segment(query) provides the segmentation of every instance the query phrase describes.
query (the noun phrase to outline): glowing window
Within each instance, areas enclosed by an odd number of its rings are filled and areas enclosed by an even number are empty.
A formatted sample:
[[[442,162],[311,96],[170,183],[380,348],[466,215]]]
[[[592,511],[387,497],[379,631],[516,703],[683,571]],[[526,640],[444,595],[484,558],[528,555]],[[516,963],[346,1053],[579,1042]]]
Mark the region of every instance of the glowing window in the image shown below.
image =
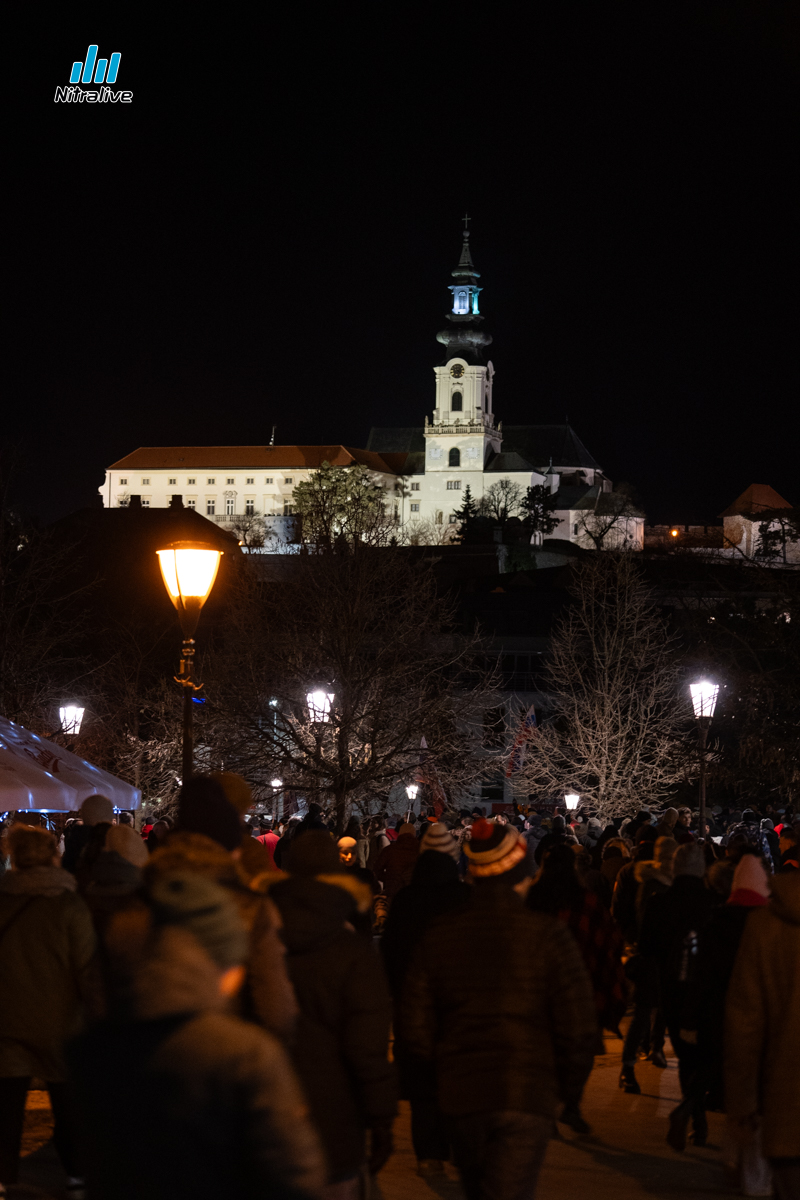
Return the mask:
[[[467,314],[469,311],[469,290],[465,288],[461,288],[454,291],[454,300],[453,311],[457,314]]]

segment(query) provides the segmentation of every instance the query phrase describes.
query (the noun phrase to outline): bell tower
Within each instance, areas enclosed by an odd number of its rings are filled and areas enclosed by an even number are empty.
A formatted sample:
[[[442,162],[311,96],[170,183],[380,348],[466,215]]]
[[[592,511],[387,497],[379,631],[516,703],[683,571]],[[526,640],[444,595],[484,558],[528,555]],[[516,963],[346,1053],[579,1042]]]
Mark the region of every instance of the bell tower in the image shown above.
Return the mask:
[[[482,288],[478,285],[479,275],[472,260],[469,243],[468,217],[465,217],[461,253],[457,268],[450,273],[455,282],[449,286],[453,306],[447,316],[450,327],[437,333],[437,341],[447,347],[443,363],[435,368],[436,392],[433,420],[425,422],[426,453],[426,471],[475,470],[482,472],[490,452],[500,453],[502,430],[495,427],[492,405],[493,365],[485,362],[484,351],[493,339],[480,328],[483,318],[479,310],[479,299]]]

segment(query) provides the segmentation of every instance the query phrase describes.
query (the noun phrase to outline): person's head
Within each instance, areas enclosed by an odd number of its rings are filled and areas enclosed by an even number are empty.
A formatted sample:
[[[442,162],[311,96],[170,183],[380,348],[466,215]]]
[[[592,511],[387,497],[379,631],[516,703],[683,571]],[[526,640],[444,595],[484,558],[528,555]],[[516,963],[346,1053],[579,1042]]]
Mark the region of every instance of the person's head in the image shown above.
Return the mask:
[[[557,814],[552,818],[551,827],[552,832],[558,834],[563,834],[566,827],[566,820],[561,814]]]
[[[527,843],[511,826],[503,826],[481,819],[474,823],[471,830],[471,839],[463,846],[467,857],[469,874],[476,885],[498,884],[523,889],[530,881],[530,871],[527,859]]]
[[[797,828],[788,825],[784,825],[781,831],[779,839],[779,846],[781,855],[793,850],[797,850],[800,845],[800,834]]]
[[[771,892],[770,875],[761,856],[753,853],[747,853],[742,855],[734,870],[731,891],[728,902],[732,904],[753,905],[768,900]]]
[[[673,873],[673,868],[674,856],[678,848],[678,844],[676,840],[670,837],[663,836],[656,839],[653,851],[653,857],[658,870],[663,874],[670,875]]]
[[[152,826],[149,837],[154,841],[161,841],[166,837],[170,830],[168,822],[163,819],[158,819]]]
[[[686,806],[681,806],[677,811],[677,816],[676,825],[681,827],[684,829],[688,829],[691,823],[692,816],[691,809]]]
[[[127,826],[133,828],[135,824],[133,815],[128,812],[124,811],[119,814],[118,824],[122,826]]]
[[[42,827],[16,823],[4,835],[5,850],[11,858],[12,869],[22,871],[43,867],[58,866],[59,861],[57,843],[54,835]]]
[[[282,860],[282,867],[286,868],[291,875],[310,877],[342,872],[343,868],[338,848],[329,834],[323,830],[312,829],[301,833],[292,840],[289,850]]]
[[[398,838],[403,836],[410,835],[415,838],[416,834],[415,828],[412,824],[400,821],[397,824],[397,830]]]
[[[702,847],[693,842],[679,846],[675,851],[672,862],[674,877],[691,876],[702,879],[706,870],[706,862]]]
[[[242,840],[242,831],[239,813],[229,801],[222,785],[218,779],[197,775],[189,779],[183,787],[179,798],[178,819],[179,828],[184,831],[200,833],[215,840],[227,850],[232,851],[240,847]]]
[[[214,772],[207,777],[219,784],[227,800],[242,819],[248,813],[253,804],[253,798],[250,786],[241,775],[231,772]]]
[[[205,953],[218,973],[218,988],[223,996],[232,996],[239,990],[244,980],[244,965],[248,950],[248,935],[235,905],[223,888],[211,880],[190,872],[175,872],[159,876],[149,886],[147,896],[156,935],[171,930],[179,930],[193,938]]]
[[[631,854],[629,845],[623,838],[613,837],[608,839],[604,845],[602,854],[603,858],[619,856],[626,860],[631,859]]]
[[[351,836],[346,836],[339,839],[338,844],[339,858],[342,865],[348,868],[356,865],[357,845],[356,839]]]
[[[114,807],[112,801],[101,795],[91,795],[84,800],[81,806],[80,812],[84,824],[92,826],[102,823],[112,824],[114,816]]]
[[[445,854],[457,861],[460,856],[460,848],[455,839],[445,825],[439,822],[426,825],[420,844],[420,853],[433,851]]]
[[[664,827],[673,828],[678,820],[678,810],[672,807],[668,807],[665,811],[661,819],[660,824]]]
[[[111,825],[107,830],[103,847],[104,852],[114,852],[131,864],[141,869],[147,864],[149,857],[147,848],[142,839],[130,825],[125,824]]]

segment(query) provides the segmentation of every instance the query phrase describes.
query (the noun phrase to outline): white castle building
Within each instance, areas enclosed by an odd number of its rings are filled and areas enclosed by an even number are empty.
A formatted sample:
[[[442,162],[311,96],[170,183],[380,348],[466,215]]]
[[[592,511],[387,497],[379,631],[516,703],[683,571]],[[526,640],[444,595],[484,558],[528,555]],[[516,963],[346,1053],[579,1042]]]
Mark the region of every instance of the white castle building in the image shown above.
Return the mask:
[[[432,417],[425,416],[423,426],[407,428],[372,428],[366,450],[336,445],[141,447],[109,467],[100,491],[105,507],[127,505],[134,496],[143,507],[164,507],[181,502],[220,524],[233,524],[239,519],[261,516],[279,532],[291,512],[294,487],[326,462],[336,466],[364,465],[379,479],[387,492],[387,511],[403,526],[417,527],[421,540],[439,540],[445,526],[455,524],[467,487],[477,504],[500,479],[519,485],[523,493],[529,486],[545,484],[557,494],[555,514],[559,522],[551,536],[592,546],[583,529],[588,514],[600,514],[612,504],[611,482],[568,424],[503,427],[495,418],[493,403],[494,365],[485,355],[492,338],[481,328],[479,273],[474,268],[466,229],[459,262],[452,274],[450,324],[436,338],[445,348],[444,362],[434,368],[435,392]],[[641,549],[644,519],[633,515],[620,523],[607,543]]]

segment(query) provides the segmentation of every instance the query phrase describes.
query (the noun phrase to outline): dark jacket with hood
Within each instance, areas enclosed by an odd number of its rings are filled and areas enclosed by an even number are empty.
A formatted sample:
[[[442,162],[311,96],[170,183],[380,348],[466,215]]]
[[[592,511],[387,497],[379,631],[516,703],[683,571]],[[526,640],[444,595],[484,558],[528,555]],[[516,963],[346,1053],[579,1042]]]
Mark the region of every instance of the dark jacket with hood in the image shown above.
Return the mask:
[[[226,1200],[312,1200],[324,1178],[323,1158],[297,1081],[280,1043],[261,1029],[224,1012],[217,985],[218,974],[204,949],[183,929],[167,929],[156,950],[132,976],[125,1012],[92,1028],[70,1048],[70,1067],[84,1126],[89,1191],[94,1200],[216,1200],[224,1196]],[[145,1114],[149,1131],[144,1150],[125,1123],[136,1114]]]
[[[693,935],[699,936],[709,920],[717,904],[716,896],[705,884],[703,879],[692,875],[678,875],[667,890],[651,897],[644,915],[639,940],[639,949],[643,955],[652,957],[657,961],[664,1011],[668,1024],[680,1020],[680,1011],[689,981],[688,971],[696,960],[696,939],[692,945]]]
[[[459,880],[457,863],[447,854],[429,850],[421,853],[416,863],[410,884],[399,891],[392,904],[381,941],[381,948],[390,988],[395,1001],[399,1000],[406,974],[415,948],[432,922],[442,915],[467,905],[471,898],[471,890]]]
[[[61,868],[43,866],[7,872],[0,880],[0,1077],[35,1075],[48,1083],[65,1080],[64,1041],[78,1032],[86,1010],[97,1013],[101,1006],[99,971],[96,962],[97,942],[89,910],[76,891],[75,877]]]
[[[410,882],[419,852],[419,842],[413,833],[405,833],[398,836],[396,840],[383,849],[376,860],[374,870],[376,878],[382,884],[386,895],[392,898],[406,885]]]
[[[553,917],[529,911],[511,886],[495,880],[475,884],[473,901],[467,909],[444,916],[432,925],[418,948],[407,976],[400,1014],[403,1037],[414,1055],[436,1062],[440,1107],[447,1116],[512,1109],[553,1118],[558,1100],[577,1101],[592,1065],[598,1033],[590,979],[576,942],[566,927]]]
[[[365,1159],[365,1129],[392,1120],[397,1109],[394,1070],[387,1057],[392,1006],[381,963],[371,944],[345,925],[359,903],[370,905],[370,891],[356,878],[343,872],[315,877],[297,875],[274,885],[270,892],[283,918],[283,935],[287,950],[287,965],[300,1009],[293,1046],[293,1060],[305,1090],[328,1159],[331,1183],[354,1176]]]

